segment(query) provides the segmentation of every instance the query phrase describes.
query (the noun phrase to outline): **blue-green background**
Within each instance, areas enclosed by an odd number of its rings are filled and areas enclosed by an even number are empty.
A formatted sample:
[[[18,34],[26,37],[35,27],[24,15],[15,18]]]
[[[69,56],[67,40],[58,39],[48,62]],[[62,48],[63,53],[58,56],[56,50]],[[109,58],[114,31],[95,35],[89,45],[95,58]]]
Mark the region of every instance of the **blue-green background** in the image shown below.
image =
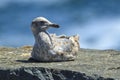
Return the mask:
[[[115,49],[120,50],[120,4],[120,0],[1,0],[0,3],[0,46],[4,46],[19,47],[25,45],[33,45],[34,43],[34,38],[31,31],[30,27],[32,19],[38,16],[42,16],[48,18],[51,22],[58,23],[61,27],[58,29],[49,29],[50,34],[51,33],[56,33],[57,35],[64,34],[68,35],[68,36],[76,34],[79,34],[80,38],[80,44],[81,48],[108,49]]]

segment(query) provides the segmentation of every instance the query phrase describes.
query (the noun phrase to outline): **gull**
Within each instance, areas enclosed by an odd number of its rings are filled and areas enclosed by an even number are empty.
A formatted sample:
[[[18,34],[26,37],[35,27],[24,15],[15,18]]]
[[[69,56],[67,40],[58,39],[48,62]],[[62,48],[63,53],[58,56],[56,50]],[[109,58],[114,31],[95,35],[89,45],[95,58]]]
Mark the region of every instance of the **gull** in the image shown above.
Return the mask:
[[[31,58],[29,58],[37,61],[68,61],[75,60],[75,59],[80,47],[79,44],[79,36],[77,35],[72,36],[68,37],[69,36],[63,35],[58,36],[55,34],[51,34],[46,31],[50,28],[57,28],[61,27],[57,24],[51,22],[45,18],[43,17],[36,17],[36,18],[32,20],[31,29],[33,33],[35,40],[35,41],[31,54]]]

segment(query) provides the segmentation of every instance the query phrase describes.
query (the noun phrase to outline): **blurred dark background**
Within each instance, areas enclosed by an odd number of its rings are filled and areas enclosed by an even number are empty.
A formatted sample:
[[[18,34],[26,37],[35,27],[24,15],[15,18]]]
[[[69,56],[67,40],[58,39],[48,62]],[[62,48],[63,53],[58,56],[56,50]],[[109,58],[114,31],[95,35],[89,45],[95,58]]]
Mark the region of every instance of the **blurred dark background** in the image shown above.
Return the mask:
[[[113,49],[120,50],[120,44],[119,46],[120,38],[120,0],[5,0],[1,0],[0,3],[0,46],[5,46],[18,47],[26,45],[33,45],[34,43],[34,38],[31,31],[30,27],[32,19],[36,17],[41,16],[45,17],[51,21],[51,22],[58,23],[61,27],[58,29],[49,29],[50,34],[51,33],[55,33],[58,35],[65,34],[69,36],[75,34],[79,34],[80,38],[80,44],[81,48],[101,49]]]

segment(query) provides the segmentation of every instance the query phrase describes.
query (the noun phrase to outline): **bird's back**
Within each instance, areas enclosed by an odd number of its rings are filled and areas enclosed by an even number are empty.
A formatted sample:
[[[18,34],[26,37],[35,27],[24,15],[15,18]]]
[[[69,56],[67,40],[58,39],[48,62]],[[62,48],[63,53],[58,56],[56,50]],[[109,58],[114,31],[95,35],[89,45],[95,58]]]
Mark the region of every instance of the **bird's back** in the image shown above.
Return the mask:
[[[63,36],[57,36],[54,34],[55,35],[51,35],[53,44],[53,49],[57,54],[70,55],[74,55],[78,52],[79,48],[79,42],[78,41],[79,39],[77,35],[75,36],[69,36],[71,37]]]

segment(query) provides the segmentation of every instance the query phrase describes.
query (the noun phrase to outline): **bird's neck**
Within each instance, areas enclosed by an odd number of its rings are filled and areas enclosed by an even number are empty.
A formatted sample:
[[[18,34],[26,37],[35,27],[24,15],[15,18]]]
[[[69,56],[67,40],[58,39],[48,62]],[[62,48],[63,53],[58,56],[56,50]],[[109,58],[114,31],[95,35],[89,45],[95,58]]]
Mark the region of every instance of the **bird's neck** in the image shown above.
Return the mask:
[[[52,45],[53,45],[51,35],[50,37],[49,32],[45,31],[45,32],[48,36]]]
[[[51,46],[52,45],[53,45],[51,36],[49,34],[47,31],[40,31],[39,33],[35,34],[34,35],[36,42],[38,42],[42,40],[41,38],[43,38],[43,37],[47,39],[48,38],[49,38]],[[47,35],[48,37],[44,37]],[[43,33],[44,33],[44,34],[43,35]]]

